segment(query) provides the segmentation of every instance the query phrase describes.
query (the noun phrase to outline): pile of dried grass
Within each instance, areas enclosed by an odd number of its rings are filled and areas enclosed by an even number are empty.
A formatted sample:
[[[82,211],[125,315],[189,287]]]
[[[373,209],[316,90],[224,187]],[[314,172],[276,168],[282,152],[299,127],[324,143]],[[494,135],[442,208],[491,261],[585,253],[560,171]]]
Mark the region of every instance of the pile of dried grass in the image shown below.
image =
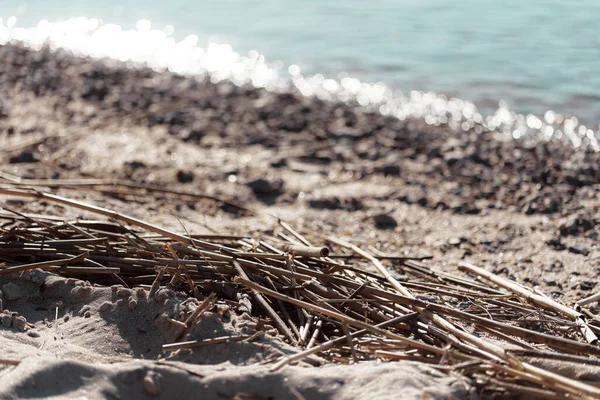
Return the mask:
[[[542,360],[578,366],[600,365],[600,348],[596,346],[600,323],[588,310],[568,307],[544,295],[467,263],[461,263],[460,268],[474,276],[474,280],[437,271],[418,260],[367,251],[337,238],[312,236],[318,243],[312,242],[280,220],[279,230],[261,235],[201,235],[179,234],[129,216],[32,188],[37,187],[85,188],[150,195],[156,191],[169,192],[160,188],[100,181],[54,182],[29,181],[0,186],[0,195],[62,204],[107,217],[103,220],[66,220],[57,216],[24,214],[6,207],[0,218],[0,275],[19,273],[37,268],[95,283],[146,287],[152,292],[164,284],[204,300],[185,321],[174,321],[181,326],[181,341],[194,322],[218,300],[246,310],[275,326],[286,340],[300,349],[297,354],[274,361],[273,370],[317,353],[333,361],[347,363],[370,359],[421,361],[449,373],[460,373],[471,378],[487,392],[547,398],[600,398],[600,387],[576,379],[569,368],[559,368],[560,374],[531,360]],[[165,352],[248,338],[238,337],[181,342],[163,345]],[[175,192],[177,196],[207,197],[190,193]]]

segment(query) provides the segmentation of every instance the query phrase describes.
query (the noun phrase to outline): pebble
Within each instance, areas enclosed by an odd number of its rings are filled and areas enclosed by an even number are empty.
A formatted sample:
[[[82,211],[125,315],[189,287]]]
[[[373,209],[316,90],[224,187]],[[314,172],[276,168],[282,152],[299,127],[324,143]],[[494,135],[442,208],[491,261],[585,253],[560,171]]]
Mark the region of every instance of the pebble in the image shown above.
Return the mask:
[[[560,223],[559,227],[559,231],[562,236],[573,235],[578,235],[586,232],[594,228],[597,222],[590,216],[583,213],[580,213],[565,220]]]
[[[380,172],[385,176],[400,176],[401,170],[400,166],[396,164],[389,164],[382,166]]]
[[[312,208],[317,209],[338,210],[355,211],[360,210],[364,208],[364,204],[358,199],[354,197],[346,198],[342,198],[335,196],[330,197],[326,197],[313,199],[308,199],[308,205]]]
[[[387,214],[377,214],[372,217],[375,224],[376,228],[381,229],[390,229],[395,227],[398,225],[396,220],[394,218]]]
[[[180,183],[189,183],[193,181],[194,179],[194,173],[191,171],[182,170],[178,170],[176,174],[177,181]]]
[[[579,254],[584,256],[588,256],[590,252],[590,250],[582,246],[570,246],[566,249],[570,252],[574,254]]]
[[[561,239],[559,236],[555,236],[546,242],[546,244],[555,250],[560,251],[564,250],[568,247],[566,245],[562,243]]]
[[[247,183],[247,186],[258,196],[273,195],[280,194],[283,189],[283,180],[269,180],[262,178],[258,178]]]
[[[35,155],[31,149],[27,149],[16,155],[9,158],[9,163],[13,164],[20,163],[34,163],[40,160]]]
[[[587,291],[593,290],[596,286],[597,283],[593,281],[583,281],[579,284],[579,288],[582,290]]]

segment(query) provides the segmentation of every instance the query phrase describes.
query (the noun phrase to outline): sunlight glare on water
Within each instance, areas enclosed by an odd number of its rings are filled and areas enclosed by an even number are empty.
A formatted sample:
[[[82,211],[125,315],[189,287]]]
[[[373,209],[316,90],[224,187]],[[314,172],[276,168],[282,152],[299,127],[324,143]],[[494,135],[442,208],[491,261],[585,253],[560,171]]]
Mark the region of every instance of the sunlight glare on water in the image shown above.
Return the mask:
[[[78,55],[99,58],[105,57],[139,65],[145,65],[157,70],[167,70],[187,76],[207,77],[214,83],[227,79],[238,85],[249,84],[269,90],[285,91],[295,88],[305,96],[314,96],[322,100],[352,102],[364,107],[370,107],[385,115],[395,116],[400,119],[419,118],[431,125],[446,124],[457,130],[481,132],[485,129],[494,130],[513,138],[533,137],[543,140],[566,140],[576,147],[584,147],[599,150],[598,133],[590,128],[580,124],[576,117],[567,118],[550,110],[542,117],[519,114],[509,109],[506,103],[500,101],[498,109],[489,115],[482,115],[472,102],[430,92],[411,91],[406,94],[396,91],[382,83],[365,83],[342,72],[334,79],[321,74],[303,75],[300,66],[292,64],[286,68],[280,60],[269,64],[258,51],[250,51],[246,56],[236,53],[229,44],[220,44],[210,40],[203,48],[199,44],[199,37],[192,34],[178,41],[172,37],[175,29],[171,24],[157,30],[148,19],[139,19],[135,29],[127,30],[116,24],[104,23],[98,19],[81,17],[53,23],[46,20],[41,21],[33,28],[18,27],[16,16],[0,20],[0,44],[18,40],[33,48],[38,49],[45,45],[69,50]]]

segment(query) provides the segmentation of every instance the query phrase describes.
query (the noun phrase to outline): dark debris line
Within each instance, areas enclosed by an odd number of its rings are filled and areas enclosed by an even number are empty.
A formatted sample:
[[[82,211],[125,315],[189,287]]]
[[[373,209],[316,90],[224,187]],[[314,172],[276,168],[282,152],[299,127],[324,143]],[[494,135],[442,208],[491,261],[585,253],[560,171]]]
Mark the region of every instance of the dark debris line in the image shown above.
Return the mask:
[[[412,186],[416,191],[395,194],[398,200],[434,209],[449,209],[457,213],[476,214],[490,208],[515,210],[530,214],[549,214],[576,210],[582,201],[594,195],[593,185],[600,184],[600,154],[553,142],[530,142],[518,140],[497,140],[493,132],[453,132],[446,126],[429,126],[418,120],[403,121],[348,104],[322,101],[295,93],[274,93],[251,87],[238,87],[230,82],[210,83],[208,79],[187,78],[166,72],[158,73],[148,68],[130,69],[117,61],[101,61],[75,57],[66,51],[33,51],[12,44],[0,47],[0,92],[29,91],[38,96],[55,96],[57,113],[72,101],[80,100],[91,103],[119,118],[148,126],[165,125],[171,134],[186,142],[222,148],[258,144],[270,149],[285,149],[301,143],[307,151],[300,159],[322,165],[337,163],[351,166],[357,176],[367,176],[372,168],[384,175],[404,179],[404,186]],[[13,156],[12,162],[33,161],[35,154],[24,153]],[[424,167],[417,175],[402,166],[415,161]],[[438,187],[443,193],[442,197],[432,195],[427,188]],[[264,191],[262,183],[257,182],[255,190]],[[272,162],[275,169],[285,159]],[[8,133],[19,127],[6,127]]]

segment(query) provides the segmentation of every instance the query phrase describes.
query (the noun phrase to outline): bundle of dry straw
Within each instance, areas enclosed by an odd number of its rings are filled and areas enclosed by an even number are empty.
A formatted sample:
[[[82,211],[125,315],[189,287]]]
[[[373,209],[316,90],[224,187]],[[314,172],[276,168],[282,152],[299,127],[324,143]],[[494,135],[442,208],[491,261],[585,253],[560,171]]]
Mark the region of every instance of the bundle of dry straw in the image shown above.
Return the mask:
[[[600,325],[597,318],[585,309],[570,308],[546,296],[467,263],[458,266],[476,279],[439,272],[419,260],[369,252],[336,237],[317,238],[315,244],[281,220],[275,233],[256,235],[202,235],[180,234],[123,214],[26,186],[23,182],[0,186],[0,198],[15,197],[62,204],[105,217],[104,219],[66,220],[58,216],[26,214],[5,206],[0,216],[0,275],[15,274],[37,268],[103,285],[118,283],[131,287],[142,286],[154,292],[160,285],[167,285],[205,301],[181,324],[183,341],[191,323],[219,299],[236,302],[256,316],[268,319],[289,343],[298,346],[298,353],[275,361],[272,368],[278,369],[316,353],[332,361],[346,363],[372,359],[420,361],[446,372],[464,374],[488,392],[548,398],[600,398],[600,388],[592,382],[583,382],[564,372],[554,372],[547,362],[600,366],[600,348],[596,346]],[[56,187],[117,188],[128,191],[144,190],[145,196],[162,189],[100,182],[54,185],[49,182],[36,182],[37,186]],[[218,338],[200,343],[186,341],[164,345],[165,352],[247,338]],[[190,193],[177,193],[181,196],[195,196]]]

